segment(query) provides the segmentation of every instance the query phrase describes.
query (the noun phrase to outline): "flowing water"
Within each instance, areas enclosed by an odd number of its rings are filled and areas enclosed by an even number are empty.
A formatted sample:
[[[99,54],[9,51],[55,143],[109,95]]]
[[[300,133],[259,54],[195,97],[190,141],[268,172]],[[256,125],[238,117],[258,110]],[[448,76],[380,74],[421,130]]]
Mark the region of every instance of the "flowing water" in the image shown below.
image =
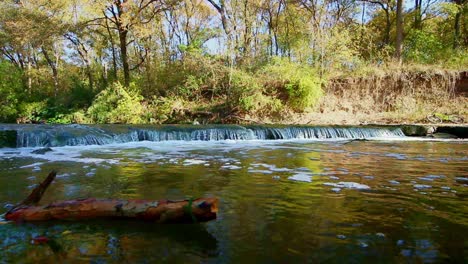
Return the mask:
[[[77,222],[24,223],[19,224],[0,222],[0,263],[50,263],[54,262],[131,263],[305,263],[329,262],[333,263],[390,262],[466,262],[468,258],[468,206],[465,201],[468,194],[468,142],[463,140],[430,140],[405,137],[398,128],[254,127],[227,126],[207,127],[141,127],[109,126],[90,127],[80,126],[22,126],[2,125],[0,129],[14,131],[9,147],[0,148],[0,213],[6,212],[11,205],[19,202],[53,169],[59,169],[59,175],[47,191],[42,202],[89,197],[134,199],[174,199],[215,196],[220,199],[218,219],[207,223],[184,225],[159,225],[143,222],[106,220]],[[46,236],[52,241],[43,245],[32,244],[31,240],[38,236]]]

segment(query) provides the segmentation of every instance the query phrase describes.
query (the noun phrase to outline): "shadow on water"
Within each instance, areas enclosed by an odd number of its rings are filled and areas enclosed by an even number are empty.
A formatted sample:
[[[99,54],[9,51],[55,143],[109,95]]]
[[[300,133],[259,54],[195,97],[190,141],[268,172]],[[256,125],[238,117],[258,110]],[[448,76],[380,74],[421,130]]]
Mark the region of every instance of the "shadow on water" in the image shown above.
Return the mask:
[[[147,222],[112,220],[100,220],[98,221],[88,221],[77,223],[58,221],[46,223],[25,223],[21,224],[9,223],[0,225],[0,263],[9,263],[19,261],[29,263],[34,263],[38,261],[62,261],[79,260],[93,263],[122,262],[154,263],[155,261],[184,262],[202,262],[207,261],[217,256],[217,241],[206,229],[205,224],[160,225]],[[42,236],[46,237],[50,240],[44,244],[33,244],[33,238]]]

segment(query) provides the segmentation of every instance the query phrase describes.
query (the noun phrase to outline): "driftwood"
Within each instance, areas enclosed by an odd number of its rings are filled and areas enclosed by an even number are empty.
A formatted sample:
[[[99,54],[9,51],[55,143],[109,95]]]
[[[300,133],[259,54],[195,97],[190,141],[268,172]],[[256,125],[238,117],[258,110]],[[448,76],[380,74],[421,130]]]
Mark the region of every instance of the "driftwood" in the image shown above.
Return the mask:
[[[36,205],[40,200],[45,191],[55,177],[56,172],[51,172],[47,178],[37,187],[33,191],[22,203],[16,206],[5,214],[5,220],[20,222],[25,221],[71,220],[80,220],[100,218],[125,219],[133,219],[157,222],[158,223],[178,223],[201,222],[208,221],[216,218],[218,199],[214,198],[202,198],[196,199],[175,201],[163,200],[158,201],[138,200],[102,199],[97,199],[93,198],[63,201],[41,206]]]

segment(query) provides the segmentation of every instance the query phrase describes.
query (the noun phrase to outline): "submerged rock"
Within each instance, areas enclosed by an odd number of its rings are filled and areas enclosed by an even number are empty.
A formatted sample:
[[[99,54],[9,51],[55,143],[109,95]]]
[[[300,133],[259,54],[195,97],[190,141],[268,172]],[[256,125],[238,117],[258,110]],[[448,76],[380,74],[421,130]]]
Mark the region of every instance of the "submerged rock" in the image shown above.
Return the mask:
[[[16,147],[17,137],[17,132],[13,130],[3,130],[1,131],[0,132],[0,148],[5,147],[14,148]]]
[[[33,151],[30,153],[36,154],[40,154],[42,155],[48,152],[54,151],[49,147],[45,147],[47,148],[41,148]]]
[[[401,129],[406,136],[426,136],[434,131],[436,129],[430,126],[409,125],[403,125],[405,126],[401,126]]]

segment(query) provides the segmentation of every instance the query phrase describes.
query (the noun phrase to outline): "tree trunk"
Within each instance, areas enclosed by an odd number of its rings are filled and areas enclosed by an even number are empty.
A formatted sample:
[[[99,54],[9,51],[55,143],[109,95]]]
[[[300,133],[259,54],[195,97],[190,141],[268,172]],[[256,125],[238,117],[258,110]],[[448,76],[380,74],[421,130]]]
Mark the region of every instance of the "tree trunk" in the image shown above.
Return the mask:
[[[405,0],[397,0],[397,6],[396,23],[397,23],[396,28],[396,32],[395,53],[395,57],[398,62],[401,63],[402,59],[401,57],[402,53],[403,32],[403,1]]]
[[[384,9],[386,16],[386,21],[385,34],[384,41],[385,45],[389,45],[390,43],[390,35],[392,23],[391,24],[390,14],[388,9]]]
[[[47,62],[51,69],[53,74],[54,86],[54,97],[57,97],[58,91],[58,72],[57,67],[55,62],[53,62],[49,55],[47,51],[43,46],[42,48],[42,52]]]
[[[119,29],[119,34],[121,58],[123,68],[124,76],[124,83],[126,87],[128,87],[130,83],[130,70],[128,61],[127,46],[127,33],[129,33],[125,30],[126,29],[122,30]]]
[[[461,4],[462,4],[462,0],[455,1],[455,2],[458,6],[459,4],[459,9],[455,16],[454,27],[454,39],[453,48],[456,49],[459,47],[460,43],[460,25],[461,15],[463,10]]]
[[[123,23],[122,18],[124,17],[125,13],[123,5],[128,1],[124,0],[123,3],[119,1],[115,1],[116,5],[118,18],[116,18],[116,22],[119,38],[119,43],[121,55],[121,60],[124,73],[124,84],[128,87],[130,83],[130,71],[128,59],[127,48],[127,39],[128,29],[127,25]]]
[[[100,218],[121,219],[134,219],[159,223],[180,223],[203,222],[216,219],[218,198],[201,198],[193,200],[170,201],[166,200],[157,201],[137,200],[101,199],[89,198],[89,199],[71,200],[52,203],[44,206],[20,206],[8,212],[5,216],[5,220],[18,222],[27,221],[73,220],[84,220]]]
[[[421,12],[422,0],[415,0],[414,21],[414,29],[421,30],[422,28],[422,14]]]
[[[115,81],[116,79],[117,81],[117,60],[116,55],[115,46],[111,31],[108,23],[108,19],[106,19],[106,28],[109,36],[109,40],[111,45],[112,56],[112,60],[113,68],[112,75]]]
[[[7,212],[5,215],[5,220],[18,222],[27,221],[71,220],[82,220],[99,218],[126,219],[135,219],[149,221],[153,221],[159,223],[179,223],[202,222],[216,219],[218,200],[217,198],[204,198],[176,201],[162,200],[158,201],[136,200],[100,199],[91,198],[87,199],[72,200],[52,203],[45,206],[37,206],[46,190],[56,177],[56,172],[52,171],[41,184],[37,186],[25,200]]]

